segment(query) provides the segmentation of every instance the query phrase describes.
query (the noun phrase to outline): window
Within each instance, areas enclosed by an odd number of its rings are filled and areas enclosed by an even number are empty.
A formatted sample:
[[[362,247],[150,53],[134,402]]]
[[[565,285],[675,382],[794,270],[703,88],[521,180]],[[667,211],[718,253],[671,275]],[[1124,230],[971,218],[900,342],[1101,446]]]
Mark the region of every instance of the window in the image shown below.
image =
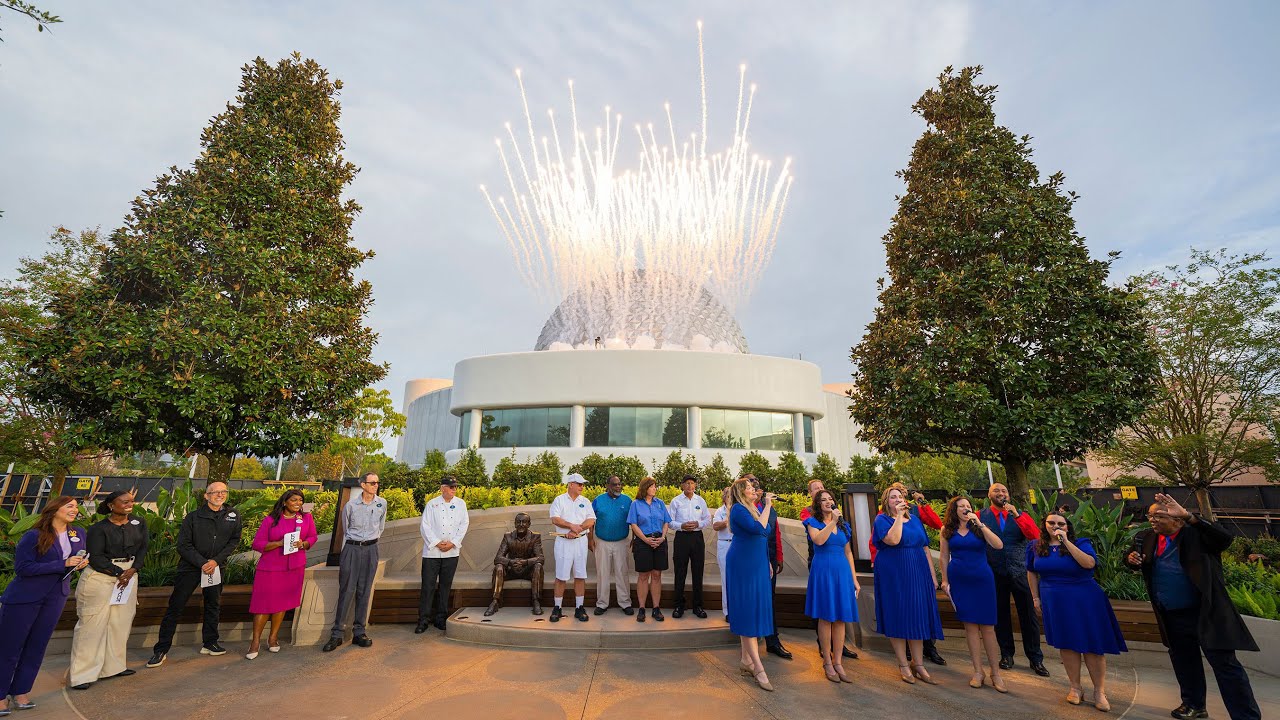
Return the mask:
[[[703,447],[787,451],[793,450],[793,439],[792,416],[787,413],[722,409],[702,409]]]
[[[687,447],[687,408],[641,407],[620,407],[588,406],[586,410],[586,424],[584,430],[584,445],[591,447]]]
[[[483,423],[481,431],[480,447],[568,447],[571,407],[556,407],[551,408],[521,408],[486,410],[482,411]]]
[[[803,415],[803,448],[806,453],[815,453],[814,419],[813,416]]]
[[[462,413],[460,420],[460,429],[458,447],[465,449],[469,444],[471,421],[472,413],[468,410]]]

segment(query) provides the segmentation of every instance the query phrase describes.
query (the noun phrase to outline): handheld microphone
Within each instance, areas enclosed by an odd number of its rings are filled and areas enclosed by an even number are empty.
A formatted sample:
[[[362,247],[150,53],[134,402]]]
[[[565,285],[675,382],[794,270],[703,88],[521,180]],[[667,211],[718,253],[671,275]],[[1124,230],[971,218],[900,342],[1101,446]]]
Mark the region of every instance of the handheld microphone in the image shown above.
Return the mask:
[[[75,553],[72,557],[84,557],[88,554],[86,550],[81,549]],[[68,571],[64,575],[62,579],[65,580],[74,572],[75,572],[75,568]]]

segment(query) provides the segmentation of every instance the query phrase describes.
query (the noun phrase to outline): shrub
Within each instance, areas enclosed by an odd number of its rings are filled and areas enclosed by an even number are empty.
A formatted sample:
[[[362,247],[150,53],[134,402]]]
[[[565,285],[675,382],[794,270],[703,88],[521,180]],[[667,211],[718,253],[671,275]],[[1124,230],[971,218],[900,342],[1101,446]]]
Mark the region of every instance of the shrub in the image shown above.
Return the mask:
[[[774,473],[774,481],[771,486],[772,491],[779,493],[806,493],[807,485],[810,475],[802,460],[794,452],[785,452],[780,456],[778,465]]]
[[[772,489],[769,483],[774,478],[774,473],[770,463],[762,454],[756,451],[749,451],[740,459],[738,477],[748,474],[752,474],[766,484],[767,488]]]
[[[834,459],[827,453],[823,452],[818,454],[810,474],[811,478],[822,480],[829,489],[840,487],[846,482],[846,477]]]
[[[717,496],[717,501],[722,490],[733,482],[734,478],[726,464],[722,455],[717,453],[709,464],[703,470],[704,479],[702,485],[709,495],[713,494]]]
[[[568,468],[567,473],[577,473],[583,476],[589,485],[598,485],[603,486],[611,475],[618,475],[625,486],[636,486],[649,472],[637,458],[628,455],[618,456],[611,454],[606,458],[598,453],[592,453]]]
[[[532,484],[555,484],[562,479],[562,464],[555,452],[545,451],[536,457],[531,463],[521,463],[516,458],[516,451],[514,447],[510,456],[500,460],[495,466],[492,478],[492,485],[507,488],[517,488]]]
[[[696,458],[692,454],[688,455],[683,454],[681,450],[674,450],[667,457],[664,463],[654,471],[653,476],[660,487],[680,487],[684,475],[693,475],[698,477],[701,483],[701,475]]]

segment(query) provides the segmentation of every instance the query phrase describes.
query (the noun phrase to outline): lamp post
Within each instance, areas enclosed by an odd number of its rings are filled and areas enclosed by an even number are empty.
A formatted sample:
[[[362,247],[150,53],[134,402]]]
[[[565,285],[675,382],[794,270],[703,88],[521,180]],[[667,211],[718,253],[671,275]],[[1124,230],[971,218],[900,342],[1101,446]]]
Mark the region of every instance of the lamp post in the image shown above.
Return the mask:
[[[333,530],[331,536],[329,550],[326,561],[326,566],[337,567],[340,563],[340,556],[344,540],[345,528],[343,522],[343,509],[352,496],[353,489],[359,488],[361,477],[347,477],[342,480],[339,490]]]
[[[853,546],[852,550],[856,572],[871,573],[871,556],[867,541],[871,540],[877,508],[875,485],[868,483],[849,483],[844,486],[842,501],[843,513],[850,523],[853,535],[851,539]]]

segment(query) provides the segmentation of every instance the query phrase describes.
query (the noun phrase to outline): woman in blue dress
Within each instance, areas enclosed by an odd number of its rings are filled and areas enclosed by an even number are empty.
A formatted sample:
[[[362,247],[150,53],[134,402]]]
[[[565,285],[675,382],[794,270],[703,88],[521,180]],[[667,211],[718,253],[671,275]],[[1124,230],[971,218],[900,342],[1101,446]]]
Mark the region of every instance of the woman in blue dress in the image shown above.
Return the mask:
[[[1002,694],[1008,692],[999,667],[1000,653],[994,629],[996,614],[995,580],[986,556],[988,546],[995,550],[1003,549],[1003,541],[980,521],[967,497],[951,498],[947,506],[940,535],[940,563],[941,587],[948,595],[955,609],[957,619],[963,624],[973,669],[970,687],[981,688],[986,681]],[[984,646],[989,670],[984,674],[981,661]]]
[[[1078,705],[1082,698],[1080,671],[1082,659],[1088,670],[1094,689],[1094,706],[1106,712],[1111,708],[1105,694],[1106,654],[1117,654],[1128,650],[1114,612],[1104,592],[1093,576],[1097,556],[1089,539],[1075,538],[1073,526],[1062,514],[1050,513],[1041,523],[1041,539],[1028,544],[1026,559],[1029,584],[1035,608],[1042,614],[1045,642],[1059,650],[1071,687],[1066,699],[1069,704]]]
[[[877,632],[890,638],[904,683],[914,684],[917,678],[929,684],[937,684],[921,664],[923,656],[923,641],[927,639],[943,639],[943,634],[936,599],[936,579],[928,552],[928,536],[920,519],[910,513],[906,495],[899,486],[891,486],[883,492],[879,516],[875,518],[873,538],[877,551],[874,567]],[[906,654],[908,645],[916,664],[909,666]]]
[[[849,525],[842,517],[832,493],[821,489],[813,497],[809,518],[803,522],[814,547],[814,555],[810,566],[805,601],[805,614],[817,620],[819,643],[826,677],[829,681],[852,683],[842,667],[842,651],[844,647],[845,623],[858,621],[856,600],[861,588],[855,575],[850,543],[852,534]]]
[[[766,530],[775,495],[766,493],[763,512],[756,509],[757,492],[748,478],[740,478],[732,486],[732,505],[729,510],[729,521],[733,536],[726,557],[725,582],[730,605],[733,609],[729,622],[731,632],[740,637],[741,647],[740,670],[753,676],[762,689],[773,691],[760,658],[758,639],[772,634],[774,630],[770,576],[771,568],[768,559]]]

